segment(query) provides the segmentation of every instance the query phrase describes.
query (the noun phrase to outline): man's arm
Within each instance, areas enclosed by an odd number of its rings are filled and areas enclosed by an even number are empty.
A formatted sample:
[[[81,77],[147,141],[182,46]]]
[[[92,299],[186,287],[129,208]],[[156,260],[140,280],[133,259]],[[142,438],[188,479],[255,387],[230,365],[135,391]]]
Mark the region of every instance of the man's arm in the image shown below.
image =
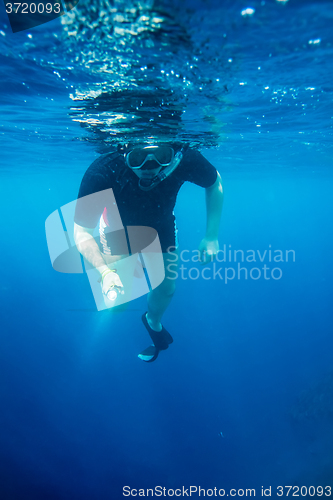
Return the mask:
[[[210,240],[217,240],[218,238],[219,226],[222,212],[223,202],[223,191],[222,180],[220,175],[217,171],[217,178],[214,184],[210,187],[206,189],[206,199],[207,219],[206,238]]]
[[[92,266],[98,270],[100,274],[107,270],[108,268],[96,242],[93,236],[94,229],[86,228],[78,225],[74,222],[74,239],[78,250]]]
[[[214,184],[210,187],[206,189],[206,199],[207,221],[205,238],[201,242],[199,248],[202,263],[208,262],[213,260],[219,250],[218,237],[219,228],[223,204],[223,188],[220,174],[217,171],[217,178]]]
[[[115,272],[110,272],[110,269],[107,265],[99,249],[98,245],[93,237],[93,233],[94,229],[87,228],[77,225],[74,221],[74,240],[79,251],[85,258],[89,262],[95,267],[102,277],[101,281],[103,294],[106,294],[111,288],[116,287],[121,294],[123,293],[122,289],[123,285],[117,273]]]

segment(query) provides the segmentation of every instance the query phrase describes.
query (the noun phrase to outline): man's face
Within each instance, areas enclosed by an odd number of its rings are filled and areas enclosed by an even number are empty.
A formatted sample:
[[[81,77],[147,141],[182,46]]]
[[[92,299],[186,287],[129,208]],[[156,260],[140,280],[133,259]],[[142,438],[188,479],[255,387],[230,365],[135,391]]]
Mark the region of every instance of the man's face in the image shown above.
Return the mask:
[[[160,145],[151,144],[137,147],[130,150],[126,155],[125,159],[126,163],[140,180],[148,180],[152,179],[165,167],[172,163],[174,155],[174,151],[170,146],[164,145],[160,146]]]

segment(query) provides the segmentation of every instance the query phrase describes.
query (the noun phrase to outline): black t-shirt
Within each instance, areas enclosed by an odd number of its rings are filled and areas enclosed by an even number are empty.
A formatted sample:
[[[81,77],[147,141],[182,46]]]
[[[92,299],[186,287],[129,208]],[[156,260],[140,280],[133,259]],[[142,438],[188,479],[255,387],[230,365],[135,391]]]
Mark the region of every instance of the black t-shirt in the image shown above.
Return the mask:
[[[156,229],[159,233],[168,232],[168,227],[173,231],[175,220],[173,212],[179,190],[184,182],[188,181],[205,188],[212,186],[215,182],[217,177],[217,171],[210,162],[202,156],[200,152],[194,149],[187,149],[182,160],[174,172],[150,191],[142,191],[138,185],[139,179],[125,164],[124,156],[111,153],[103,155],[95,160],[87,170],[81,182],[75,214],[75,223],[83,227],[92,228],[96,227],[103,212],[112,212],[107,208],[111,200],[102,194],[92,203],[86,196],[112,188],[115,200],[119,211],[123,226],[148,226]]]

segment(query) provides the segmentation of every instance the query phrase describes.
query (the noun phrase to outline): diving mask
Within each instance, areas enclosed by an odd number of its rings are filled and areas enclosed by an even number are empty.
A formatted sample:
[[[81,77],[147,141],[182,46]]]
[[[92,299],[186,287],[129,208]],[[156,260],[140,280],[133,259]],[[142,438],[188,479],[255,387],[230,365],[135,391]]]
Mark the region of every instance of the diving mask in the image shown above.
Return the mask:
[[[140,169],[144,169],[151,170],[156,168],[156,165],[150,163],[144,168],[146,163],[152,160],[156,162],[160,167],[167,167],[173,163],[174,157],[174,151],[172,147],[168,146],[151,145],[141,148],[135,148],[128,152],[125,159],[127,166],[133,170]]]

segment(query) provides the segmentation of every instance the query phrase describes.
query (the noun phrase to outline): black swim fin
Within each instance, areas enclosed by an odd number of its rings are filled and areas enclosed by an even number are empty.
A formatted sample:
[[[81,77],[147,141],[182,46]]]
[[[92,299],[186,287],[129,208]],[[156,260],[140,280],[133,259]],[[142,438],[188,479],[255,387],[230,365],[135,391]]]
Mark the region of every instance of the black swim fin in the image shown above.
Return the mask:
[[[155,331],[149,326],[146,315],[148,313],[144,313],[142,317],[142,321],[148,332],[154,344],[150,346],[143,351],[137,356],[145,362],[151,362],[155,360],[158,356],[160,350],[166,350],[173,341],[172,337],[163,326],[160,332]]]
[[[140,359],[146,362],[151,362],[155,360],[156,360],[160,351],[153,345],[151,345],[140,353],[138,356]]]
[[[147,330],[155,346],[156,347],[160,350],[164,350],[168,348],[170,343],[174,342],[172,337],[166,329],[162,326],[162,330],[158,332],[154,330],[150,327],[146,317],[147,313],[143,314],[142,319],[143,323]]]

